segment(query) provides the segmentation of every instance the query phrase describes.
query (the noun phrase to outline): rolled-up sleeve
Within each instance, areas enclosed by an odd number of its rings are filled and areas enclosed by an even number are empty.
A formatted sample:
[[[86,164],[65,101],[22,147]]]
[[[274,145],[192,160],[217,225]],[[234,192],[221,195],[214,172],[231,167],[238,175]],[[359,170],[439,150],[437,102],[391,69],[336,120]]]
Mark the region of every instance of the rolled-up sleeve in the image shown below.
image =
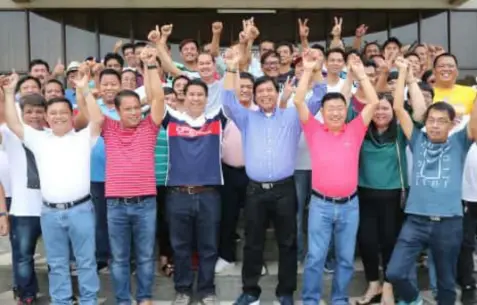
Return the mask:
[[[234,90],[224,90],[222,97],[223,99],[223,107],[226,116],[232,120],[241,131],[246,125],[248,118],[249,110],[242,106],[238,100]]]

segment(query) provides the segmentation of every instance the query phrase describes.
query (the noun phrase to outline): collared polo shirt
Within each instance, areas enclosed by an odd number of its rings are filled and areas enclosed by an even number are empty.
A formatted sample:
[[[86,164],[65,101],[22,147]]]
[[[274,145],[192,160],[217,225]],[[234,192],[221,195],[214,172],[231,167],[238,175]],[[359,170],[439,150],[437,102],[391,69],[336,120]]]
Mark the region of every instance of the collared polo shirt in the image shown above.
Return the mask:
[[[90,192],[90,160],[91,150],[96,142],[97,137],[91,137],[91,131],[89,126],[78,132],[72,130],[63,136],[57,136],[50,130],[38,131],[27,125],[24,125],[24,144],[31,150],[35,157],[37,164],[41,185],[41,193],[44,200],[53,203],[63,203],[77,200],[89,194]]]
[[[307,143],[310,150],[312,169],[312,188],[316,191],[327,196],[338,197],[344,197],[353,194],[356,190],[358,183],[358,167],[360,150],[367,128],[360,114],[348,124],[344,125],[343,128],[339,134],[332,134],[325,125],[321,123],[310,113],[307,122],[302,125]]]

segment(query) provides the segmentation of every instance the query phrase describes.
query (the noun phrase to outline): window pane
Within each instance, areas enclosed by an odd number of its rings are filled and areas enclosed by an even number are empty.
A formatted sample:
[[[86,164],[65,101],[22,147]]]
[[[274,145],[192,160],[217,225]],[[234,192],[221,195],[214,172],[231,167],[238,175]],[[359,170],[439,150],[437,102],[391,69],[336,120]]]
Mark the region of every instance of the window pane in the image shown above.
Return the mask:
[[[418,40],[418,24],[417,26],[418,14],[413,11],[408,11],[406,12],[394,12],[390,14],[391,26],[391,36],[398,38],[403,45],[411,44]]]
[[[477,68],[477,58],[473,50],[477,50],[477,36],[476,32],[477,26],[477,12],[451,12],[451,51],[458,59],[460,68]]]
[[[1,39],[0,48],[0,71],[11,71],[12,67],[19,71],[28,71],[28,52],[26,40],[26,35],[27,31],[26,26],[26,17],[25,12],[8,12],[4,11],[0,13],[0,35]]]
[[[360,13],[360,23],[365,23],[368,27],[368,31],[364,39],[364,43],[369,42],[377,42],[380,44],[384,43],[384,42],[388,37],[387,29],[388,25],[386,14],[387,13],[375,11],[365,11]]]
[[[457,83],[463,85],[472,86],[476,85],[477,78],[476,80],[477,73],[477,70],[466,70],[460,69]]]
[[[444,49],[448,50],[448,39],[447,14],[446,12],[430,11],[422,11],[421,34],[421,41],[424,43],[438,45],[442,46]]]
[[[30,33],[31,55],[31,59],[41,59],[46,61],[50,66],[51,71],[57,63],[58,59],[65,60],[61,58],[62,51],[61,20],[61,14],[47,11],[39,11],[37,12],[30,12],[29,19],[30,17]]]
[[[334,17],[343,18],[342,31],[342,38],[344,42],[345,47],[352,46],[355,35],[355,31],[358,25],[358,16],[356,11],[328,11],[327,31],[326,35],[330,43],[332,38],[331,34],[334,24]]]
[[[97,52],[95,30],[95,19],[94,21],[95,14],[91,12],[66,12],[64,18],[66,25],[66,56],[67,62],[74,61],[82,61],[89,56],[97,57]]]
[[[100,50],[100,54],[103,58],[107,53],[112,52],[117,41],[121,40],[125,43],[130,42],[130,30],[132,26],[131,13],[123,11],[103,11],[99,14]],[[121,50],[118,51],[121,53]]]

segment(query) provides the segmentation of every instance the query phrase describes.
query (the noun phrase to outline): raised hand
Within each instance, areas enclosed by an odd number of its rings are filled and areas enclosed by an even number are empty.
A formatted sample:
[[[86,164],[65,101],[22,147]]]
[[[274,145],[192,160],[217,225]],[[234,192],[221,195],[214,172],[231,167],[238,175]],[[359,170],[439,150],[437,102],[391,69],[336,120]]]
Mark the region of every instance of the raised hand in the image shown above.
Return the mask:
[[[331,33],[333,37],[340,37],[342,32],[342,30],[343,18],[339,17],[334,17],[334,25],[332,29]]]
[[[2,84],[3,89],[6,91],[10,92],[14,92],[16,88],[19,78],[18,74],[14,71],[12,71],[12,72],[9,76],[5,78]]]
[[[217,21],[213,23],[212,24],[212,32],[214,35],[221,34],[222,30],[223,30],[223,26],[222,22],[218,21]]]
[[[165,24],[167,25],[163,25],[160,30],[162,36],[167,39],[172,33],[173,28],[173,24]]]
[[[246,32],[245,31],[241,31],[239,34],[239,43],[244,44],[248,41],[248,37]]]
[[[310,30],[307,24],[308,23],[308,19],[303,19],[303,21],[300,17],[298,20],[299,30],[299,36],[302,37],[308,37]]]
[[[228,48],[225,53],[224,58],[225,63],[228,69],[236,69],[238,65],[240,59],[240,55],[238,51],[231,48]]]
[[[362,36],[366,35],[368,28],[369,27],[364,24],[361,24],[357,29],[356,27],[355,36],[358,37],[364,37]]]
[[[355,55],[350,58],[350,66],[351,70],[355,77],[359,80],[366,78],[366,75],[364,66],[360,58],[358,58],[360,57]]]
[[[157,48],[147,47],[143,49],[140,55],[140,58],[145,64],[150,65],[155,65],[157,61],[156,59],[157,55]]]
[[[154,43],[156,43],[160,40],[161,36],[161,32],[158,25],[156,25],[154,30],[150,31],[148,35],[148,40]]]
[[[322,67],[323,61],[323,57],[319,51],[315,49],[311,48],[312,49],[307,49],[304,51],[302,56],[303,60],[303,65],[305,70],[314,71]]]
[[[401,71],[407,71],[409,67],[409,65],[408,61],[403,58],[404,57],[398,56],[400,57],[397,57],[394,63],[399,69]]]
[[[74,83],[76,88],[79,89],[83,90],[87,88],[88,88],[89,81],[89,77],[88,73],[78,73],[77,78],[73,80]]]
[[[65,67],[62,62],[61,58],[58,58],[57,64],[56,64],[52,73],[52,75],[57,76],[59,76],[64,75],[65,71]]]

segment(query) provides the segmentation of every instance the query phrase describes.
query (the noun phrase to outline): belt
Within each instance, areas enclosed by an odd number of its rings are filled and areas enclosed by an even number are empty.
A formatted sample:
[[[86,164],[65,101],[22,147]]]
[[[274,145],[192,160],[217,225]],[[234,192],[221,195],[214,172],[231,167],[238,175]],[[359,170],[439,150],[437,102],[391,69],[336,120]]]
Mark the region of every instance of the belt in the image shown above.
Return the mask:
[[[332,197],[326,196],[314,190],[312,190],[312,194],[321,199],[325,201],[338,204],[344,204],[348,202],[354,198],[357,194],[357,192],[355,192],[349,196],[343,197]]]
[[[209,186],[173,186],[169,188],[171,189],[170,190],[175,192],[186,193],[190,195],[192,194],[196,194],[215,190],[215,187]]]
[[[81,204],[86,202],[91,199],[91,196],[89,194],[77,200],[68,202],[60,203],[53,203],[45,201],[43,201],[43,204],[48,207],[51,208],[64,210],[69,209],[73,207]]]
[[[451,219],[461,218],[463,217],[457,216],[444,217],[438,216],[429,216],[419,215],[415,215],[413,216],[423,217],[423,218],[432,222],[440,222]]]
[[[116,200],[119,202],[117,203],[130,204],[137,204],[151,197],[155,197],[151,195],[146,195],[144,196],[125,197],[119,197],[107,198],[110,199]]]
[[[224,166],[230,169],[237,170],[241,170],[239,171],[245,170],[245,166],[232,166],[225,163],[222,163]]]
[[[259,182],[251,180],[249,182],[251,185],[260,187],[261,189],[265,190],[269,190],[274,188],[275,187],[281,186],[290,182],[293,182],[294,179],[293,176],[287,178],[273,182]]]

